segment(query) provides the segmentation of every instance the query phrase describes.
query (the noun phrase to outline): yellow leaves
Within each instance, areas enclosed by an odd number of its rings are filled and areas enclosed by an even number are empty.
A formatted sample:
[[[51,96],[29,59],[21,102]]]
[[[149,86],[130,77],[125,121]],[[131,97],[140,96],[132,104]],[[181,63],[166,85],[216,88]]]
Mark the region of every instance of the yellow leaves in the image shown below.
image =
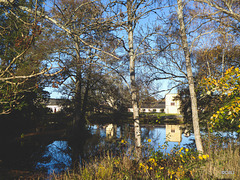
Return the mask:
[[[234,91],[238,89],[239,88],[235,89],[234,85],[238,84],[236,83],[239,78],[240,74],[239,68],[236,68],[232,67],[227,70],[226,70],[225,74],[222,78],[218,79],[210,78],[203,78],[201,81],[201,86],[205,87],[207,91],[205,92],[209,95],[210,95],[209,92],[217,91],[223,93],[225,93],[231,89]],[[236,77],[237,74],[237,79]],[[230,95],[229,92],[228,94]]]
[[[159,169],[162,170],[165,168],[160,166]]]
[[[184,148],[183,147],[179,149],[179,152],[181,152]]]
[[[154,158],[150,158],[148,161],[153,164],[156,162]]]
[[[208,154],[203,155],[205,154],[201,155],[199,155],[199,159],[201,160],[205,160],[210,157],[209,156]]]
[[[205,159],[209,158],[209,155],[205,154],[207,155],[202,155],[203,159]]]
[[[213,113],[210,119],[212,128],[217,127],[225,127],[226,123],[229,128],[230,123],[231,124],[240,124],[237,120],[240,115],[240,90],[239,92],[240,86],[240,70],[239,68],[232,67],[228,69],[227,69],[223,77],[219,78],[218,77],[214,78],[203,78],[200,85],[203,89],[203,92],[207,95],[211,95],[213,91],[219,98],[221,102],[222,106],[214,112]]]
[[[126,141],[122,139],[121,142],[123,144],[127,144],[127,141]]]
[[[226,70],[225,75],[227,75],[227,74],[231,73],[234,67],[233,65],[232,67]],[[236,70],[236,69],[235,68],[235,70]]]
[[[163,149],[167,149],[167,145],[165,144],[163,144],[162,147]]]
[[[145,169],[145,165],[143,163],[139,163],[139,167],[140,171],[141,169]]]

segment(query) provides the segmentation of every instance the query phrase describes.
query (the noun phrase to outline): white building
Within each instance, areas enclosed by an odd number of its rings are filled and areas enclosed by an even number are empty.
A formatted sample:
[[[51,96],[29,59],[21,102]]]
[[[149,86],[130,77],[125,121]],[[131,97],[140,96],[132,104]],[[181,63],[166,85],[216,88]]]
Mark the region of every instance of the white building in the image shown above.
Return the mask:
[[[159,102],[153,105],[144,105],[140,108],[140,112],[147,112],[145,113],[152,112],[165,112],[167,114],[180,114],[180,109],[179,111],[180,105],[180,100],[175,100],[175,97],[179,94],[167,94],[165,97],[165,103],[163,102]],[[133,108],[128,108],[128,112],[133,112]]]
[[[54,113],[58,112],[62,110],[62,104],[61,106],[62,100],[63,99],[49,99],[49,101],[46,106],[46,107],[50,108],[53,113]]]
[[[148,113],[152,112],[156,112],[161,113],[159,112],[164,112],[165,104],[164,102],[158,102],[151,104],[147,105],[145,104],[140,108],[140,112],[144,112]],[[133,108],[128,108],[128,112],[133,112]]]
[[[165,97],[165,113],[168,114],[180,114],[180,109],[179,111],[180,105],[180,100],[175,100],[175,97],[179,94],[167,94]]]

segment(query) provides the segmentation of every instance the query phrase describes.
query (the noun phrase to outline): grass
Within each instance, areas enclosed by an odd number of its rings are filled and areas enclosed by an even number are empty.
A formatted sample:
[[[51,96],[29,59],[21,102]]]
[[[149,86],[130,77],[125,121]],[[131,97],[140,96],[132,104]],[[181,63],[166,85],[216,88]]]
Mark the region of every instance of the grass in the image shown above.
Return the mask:
[[[199,154],[193,149],[175,147],[169,154],[162,153],[168,148],[166,143],[157,150],[153,150],[148,144],[144,146],[148,148],[148,153],[142,160],[138,162],[134,159],[134,155],[128,156],[124,153],[120,156],[114,157],[109,153],[105,156],[96,158],[80,167],[79,169],[72,171],[67,171],[62,174],[53,174],[50,178],[58,180],[62,179],[66,180],[71,179],[87,180],[96,179],[110,180],[115,179],[240,179],[240,146],[236,143],[228,143],[228,146],[223,147],[223,143],[221,139],[215,139],[210,141],[208,137],[204,139],[205,154]]]
[[[97,113],[91,114],[88,118],[88,122],[91,124],[98,124],[117,123],[121,123],[119,124],[126,123],[132,123],[132,112],[127,112],[121,113],[123,112],[119,113]],[[173,122],[178,123],[182,121],[182,119],[178,117],[180,115],[178,114],[170,114],[154,112],[145,113],[141,112],[140,115],[140,122],[143,124],[163,124],[170,121]]]

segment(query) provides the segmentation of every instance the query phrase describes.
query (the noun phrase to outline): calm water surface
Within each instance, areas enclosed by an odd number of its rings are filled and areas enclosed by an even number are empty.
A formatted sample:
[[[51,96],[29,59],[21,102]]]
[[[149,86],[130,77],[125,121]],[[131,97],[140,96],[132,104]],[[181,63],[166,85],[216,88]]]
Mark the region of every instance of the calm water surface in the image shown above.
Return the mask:
[[[133,150],[134,140],[134,127],[128,124],[120,125],[109,124],[104,126],[97,125],[89,126],[90,135],[86,138],[81,136],[77,137],[72,140],[61,139],[59,135],[52,136],[48,135],[32,138],[30,137],[23,141],[12,142],[6,141],[2,147],[1,145],[0,161],[0,168],[38,171],[42,171],[50,173],[55,172],[57,173],[72,168],[77,164],[88,161],[91,157],[103,155],[105,151],[110,151],[114,155],[116,155],[125,149],[128,153]],[[174,146],[187,147],[194,147],[194,135],[183,129],[185,126],[175,125],[165,125],[161,126],[143,125],[141,128],[142,143],[146,146],[150,145],[156,149],[166,143],[168,144],[168,148],[163,152],[168,154]],[[128,143],[124,146],[120,143],[123,139]],[[150,143],[147,142],[151,139]]]
[[[110,124],[105,126],[96,126],[98,125],[89,126],[89,130],[93,136],[88,139],[81,149],[81,152],[78,152],[79,160],[85,160],[85,158],[93,155],[97,155],[97,153],[106,150],[116,151],[120,150],[120,141],[123,139],[128,142],[125,149],[130,149],[134,143],[134,129],[132,126],[126,125],[117,126],[117,125]],[[177,125],[173,125],[153,126],[147,125],[141,127],[142,139],[143,144],[149,144],[156,149],[166,143],[168,144],[168,148],[163,153],[169,153],[171,149],[175,146],[186,147],[194,143],[194,135],[182,130],[183,126]],[[58,172],[65,170],[73,166],[74,157],[73,152],[75,147],[71,146],[68,141],[54,141],[46,147],[44,154],[42,159],[46,160],[39,162],[35,165],[37,170],[43,169],[48,171],[48,173],[52,173],[53,171]],[[152,139],[150,143],[148,143],[148,139]],[[81,139],[78,140],[81,141]]]

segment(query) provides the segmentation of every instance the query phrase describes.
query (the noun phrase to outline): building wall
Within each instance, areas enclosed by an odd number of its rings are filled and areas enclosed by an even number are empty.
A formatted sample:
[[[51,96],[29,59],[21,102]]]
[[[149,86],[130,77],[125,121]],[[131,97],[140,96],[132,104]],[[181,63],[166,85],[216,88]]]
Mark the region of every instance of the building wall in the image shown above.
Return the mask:
[[[164,108],[140,108],[140,112],[147,112],[145,113],[151,112],[163,112],[161,110]],[[133,112],[133,108],[128,108],[128,112]],[[155,111],[155,110],[156,110],[157,111]]]
[[[53,113],[55,113],[61,111],[62,107],[61,109],[61,106],[55,105],[47,105],[47,107],[51,109]]]
[[[177,101],[175,100],[174,102],[174,98],[178,95],[176,94],[167,94],[165,98],[165,113],[168,114],[180,114],[180,109],[179,111],[180,106],[180,102],[178,99]]]

